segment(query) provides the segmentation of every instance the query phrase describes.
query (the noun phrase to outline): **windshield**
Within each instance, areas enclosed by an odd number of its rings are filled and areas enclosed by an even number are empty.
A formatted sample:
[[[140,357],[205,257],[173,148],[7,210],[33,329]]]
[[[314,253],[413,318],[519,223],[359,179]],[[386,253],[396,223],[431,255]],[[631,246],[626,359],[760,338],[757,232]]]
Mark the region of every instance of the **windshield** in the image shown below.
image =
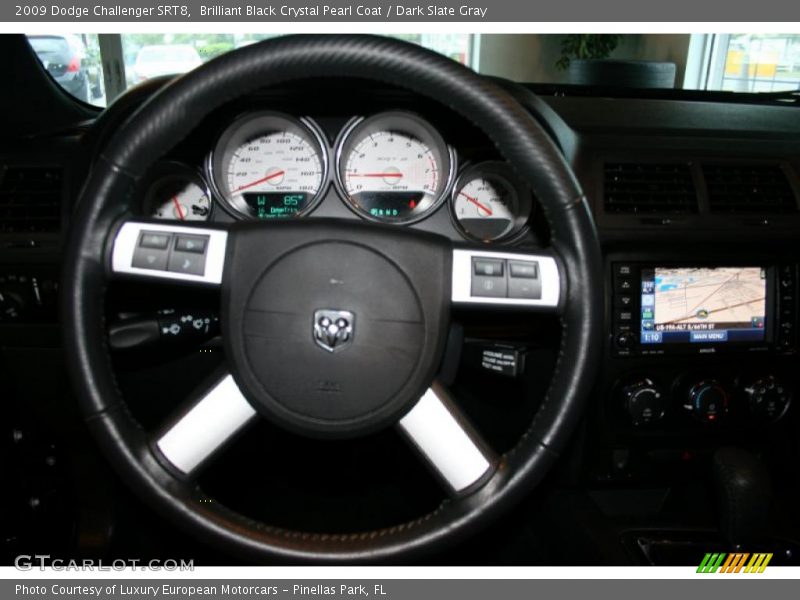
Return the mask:
[[[800,34],[733,34],[408,34],[395,36],[431,49],[485,74],[527,83],[581,86],[608,90],[689,90],[758,93],[800,90]],[[89,95],[82,99],[102,107],[127,88],[152,77],[184,72],[227,52],[276,35],[270,34],[139,33],[135,34],[77,34],[72,36],[86,56],[83,61],[90,87],[79,92]],[[31,46],[46,66],[53,52],[66,52],[67,37],[30,36]],[[100,66],[118,64],[125,80],[111,78]]]

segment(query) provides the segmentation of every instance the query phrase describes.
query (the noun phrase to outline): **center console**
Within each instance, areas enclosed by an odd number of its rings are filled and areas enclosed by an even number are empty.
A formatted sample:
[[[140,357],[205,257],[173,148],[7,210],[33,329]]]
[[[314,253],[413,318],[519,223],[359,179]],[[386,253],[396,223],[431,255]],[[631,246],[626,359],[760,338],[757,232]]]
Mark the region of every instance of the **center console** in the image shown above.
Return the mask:
[[[687,256],[689,251],[638,253],[635,261],[622,254],[609,253],[606,265],[608,346],[602,376],[603,401],[594,405],[600,427],[592,429],[604,449],[591,459],[591,476],[595,481],[649,481],[684,472],[723,445],[753,445],[769,439],[772,430],[788,421],[798,377],[796,368],[798,295],[798,265],[794,260],[778,263],[758,256],[730,259],[747,255],[727,248],[715,252],[696,252],[703,260],[676,260],[675,256]]]

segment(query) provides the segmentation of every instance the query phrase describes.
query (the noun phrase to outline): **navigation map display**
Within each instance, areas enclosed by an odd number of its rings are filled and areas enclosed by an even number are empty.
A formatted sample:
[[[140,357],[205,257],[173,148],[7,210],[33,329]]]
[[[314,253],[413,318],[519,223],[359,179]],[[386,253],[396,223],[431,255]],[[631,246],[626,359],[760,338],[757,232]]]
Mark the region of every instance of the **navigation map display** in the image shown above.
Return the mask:
[[[642,270],[641,287],[641,344],[681,343],[715,343],[764,341],[765,337],[765,325],[767,286],[766,270],[758,267],[681,268],[655,268]]]

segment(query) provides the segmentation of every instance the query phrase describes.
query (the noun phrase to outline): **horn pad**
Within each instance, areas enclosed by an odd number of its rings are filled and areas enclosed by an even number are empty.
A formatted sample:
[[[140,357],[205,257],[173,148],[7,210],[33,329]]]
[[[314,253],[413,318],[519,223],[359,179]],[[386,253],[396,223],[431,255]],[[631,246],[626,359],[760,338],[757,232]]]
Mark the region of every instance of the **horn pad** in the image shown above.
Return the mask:
[[[310,221],[245,224],[231,231],[223,285],[222,324],[226,350],[235,379],[253,406],[270,420],[296,433],[317,437],[353,437],[370,433],[394,422],[410,408],[430,384],[440,364],[449,326],[451,246],[446,238],[393,227],[330,220],[316,219]]]

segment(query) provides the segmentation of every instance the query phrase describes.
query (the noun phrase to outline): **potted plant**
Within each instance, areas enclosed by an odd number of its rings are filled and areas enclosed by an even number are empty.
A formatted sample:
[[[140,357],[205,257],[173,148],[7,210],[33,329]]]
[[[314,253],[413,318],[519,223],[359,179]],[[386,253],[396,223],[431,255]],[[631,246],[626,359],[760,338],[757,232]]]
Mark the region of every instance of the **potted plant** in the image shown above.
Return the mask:
[[[556,63],[557,69],[567,71],[567,80],[570,84],[607,87],[653,88],[673,88],[675,81],[676,65],[671,62],[640,60],[628,60],[610,59],[609,57],[623,40],[623,36],[618,34],[571,34],[564,37],[561,43],[561,55]]]

